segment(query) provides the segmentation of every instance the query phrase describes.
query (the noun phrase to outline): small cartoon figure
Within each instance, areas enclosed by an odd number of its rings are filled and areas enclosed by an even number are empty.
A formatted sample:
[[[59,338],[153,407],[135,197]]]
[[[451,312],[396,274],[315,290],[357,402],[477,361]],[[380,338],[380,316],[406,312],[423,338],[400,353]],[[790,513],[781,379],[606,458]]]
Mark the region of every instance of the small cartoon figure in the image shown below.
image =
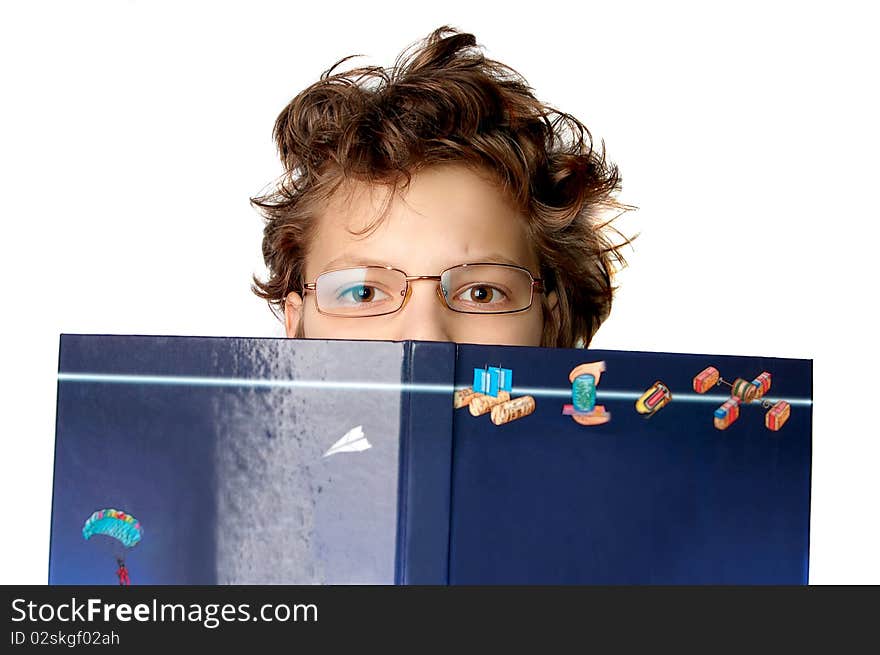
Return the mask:
[[[122,586],[130,586],[130,579],[124,560],[121,558],[117,557],[117,561],[118,567],[116,574],[119,579],[119,584]]]

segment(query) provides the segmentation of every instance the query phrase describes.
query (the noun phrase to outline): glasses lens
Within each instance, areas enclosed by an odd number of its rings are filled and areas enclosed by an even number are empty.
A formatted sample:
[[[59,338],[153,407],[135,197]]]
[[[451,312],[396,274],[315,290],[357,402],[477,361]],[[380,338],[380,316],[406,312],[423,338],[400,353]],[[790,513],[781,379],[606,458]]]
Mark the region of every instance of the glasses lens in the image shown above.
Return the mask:
[[[393,312],[400,308],[404,298],[406,287],[406,277],[400,272],[379,267],[360,267],[334,271],[322,274],[316,279],[316,297],[319,310],[325,313],[340,316],[374,316]]]
[[[526,271],[512,266],[485,264],[461,265],[446,271],[441,275],[441,286],[448,306],[453,310],[466,313],[504,313],[524,310],[531,305],[533,277]]]

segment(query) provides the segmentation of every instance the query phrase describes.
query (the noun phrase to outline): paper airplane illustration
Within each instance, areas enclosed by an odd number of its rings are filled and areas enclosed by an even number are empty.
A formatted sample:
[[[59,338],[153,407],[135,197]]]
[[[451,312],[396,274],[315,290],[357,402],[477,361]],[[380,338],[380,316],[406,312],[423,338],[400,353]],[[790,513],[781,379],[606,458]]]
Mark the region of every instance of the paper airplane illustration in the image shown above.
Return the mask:
[[[347,452],[358,452],[366,450],[372,447],[372,446],[365,436],[363,430],[362,425],[359,425],[349,431],[335,443],[324,453],[323,457],[327,457],[338,453]]]

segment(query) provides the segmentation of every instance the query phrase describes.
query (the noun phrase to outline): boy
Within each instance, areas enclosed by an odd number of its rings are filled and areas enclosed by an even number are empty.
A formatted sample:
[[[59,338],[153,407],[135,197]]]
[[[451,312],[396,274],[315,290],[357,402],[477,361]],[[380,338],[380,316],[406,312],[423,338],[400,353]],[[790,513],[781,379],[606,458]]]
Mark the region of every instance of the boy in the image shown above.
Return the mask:
[[[592,147],[590,134],[580,122],[537,101],[526,82],[510,68],[484,57],[473,36],[443,26],[400,57],[391,70],[371,66],[333,74],[343,59],[292,100],[276,120],[274,136],[286,173],[271,193],[252,200],[266,218],[262,251],[270,276],[264,281],[254,278],[254,292],[282,312],[288,337],[401,340],[408,339],[562,347],[586,346],[611,309],[614,263],[624,264],[619,248],[607,238],[604,212],[622,208],[614,198],[620,187],[619,170]]]

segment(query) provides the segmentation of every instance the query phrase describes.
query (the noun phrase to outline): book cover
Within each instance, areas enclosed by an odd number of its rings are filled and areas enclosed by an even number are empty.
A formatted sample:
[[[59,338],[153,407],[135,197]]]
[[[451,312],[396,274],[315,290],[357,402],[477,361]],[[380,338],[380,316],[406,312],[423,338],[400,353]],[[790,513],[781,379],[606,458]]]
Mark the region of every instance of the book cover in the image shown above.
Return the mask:
[[[810,360],[411,342],[65,335],[61,339],[49,580],[51,584],[625,584],[804,584],[808,572],[812,383]]]

